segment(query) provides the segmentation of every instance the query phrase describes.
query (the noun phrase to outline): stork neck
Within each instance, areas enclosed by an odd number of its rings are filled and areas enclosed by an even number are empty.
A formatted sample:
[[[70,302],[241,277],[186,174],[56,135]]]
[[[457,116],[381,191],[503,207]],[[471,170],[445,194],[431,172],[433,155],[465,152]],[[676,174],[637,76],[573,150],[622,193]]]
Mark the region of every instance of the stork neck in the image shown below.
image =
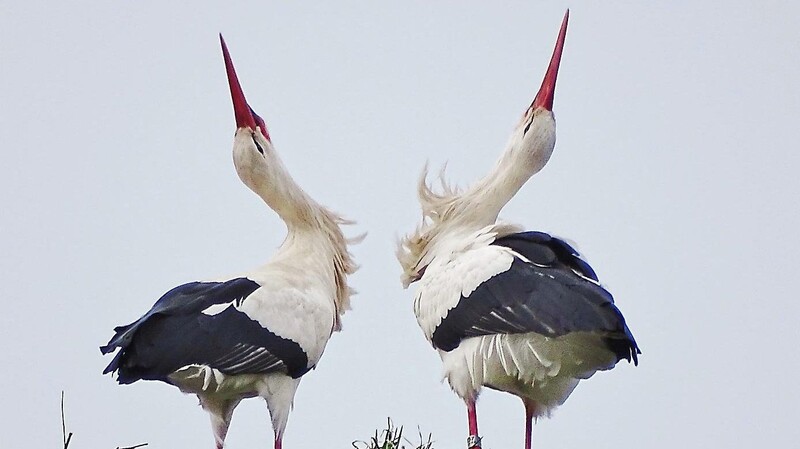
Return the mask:
[[[533,110],[528,127],[524,126],[529,115],[524,116],[522,121],[515,130],[505,150],[490,173],[472,187],[464,197],[468,201],[464,206],[475,210],[472,215],[477,214],[480,222],[486,225],[494,223],[500,211],[532,176],[540,171],[548,162],[552,154],[555,143],[555,120],[552,112],[541,108]]]
[[[271,262],[289,267],[291,273],[316,273],[315,279],[323,283],[329,290],[336,313],[333,330],[339,330],[341,326],[340,317],[349,307],[350,296],[352,292],[347,283],[347,275],[353,273],[357,268],[347,247],[349,242],[344,236],[338,224],[347,223],[340,217],[319,205],[319,214],[315,216],[316,225],[298,227],[289,225],[286,239]]]
[[[234,162],[237,172],[243,183],[263,199],[284,221],[289,229],[304,228],[315,225],[321,208],[294,180],[288,172],[278,156],[270,146],[265,152],[266,157],[243,146],[234,149]]]
[[[530,178],[534,174],[541,168],[531,163],[528,157],[513,148],[509,148],[496,163],[492,171],[470,188],[464,196],[465,202],[464,206],[472,210],[472,216],[477,215],[481,224],[490,224],[495,222],[501,210]]]
[[[286,171],[279,161],[274,168],[283,173],[279,176],[274,175],[266,182],[262,183],[256,192],[281,218],[286,224],[289,231],[302,230],[315,227],[317,223],[315,218],[319,215],[320,206],[308,195],[300,187]]]
[[[331,261],[334,257],[334,249],[330,243],[330,239],[321,228],[292,226],[289,226],[286,238],[281,245],[275,258],[277,260],[282,260],[288,264],[295,264],[300,267],[307,267],[312,266],[316,267],[318,272],[328,274],[329,270],[327,268],[331,265]]]

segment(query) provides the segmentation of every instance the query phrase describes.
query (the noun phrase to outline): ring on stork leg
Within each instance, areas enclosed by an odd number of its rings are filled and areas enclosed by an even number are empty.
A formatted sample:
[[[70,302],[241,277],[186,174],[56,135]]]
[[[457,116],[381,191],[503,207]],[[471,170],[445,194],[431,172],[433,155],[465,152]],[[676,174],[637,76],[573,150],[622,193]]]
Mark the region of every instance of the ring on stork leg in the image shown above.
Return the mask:
[[[467,449],[481,449],[481,439],[482,438],[477,435],[469,435],[467,439]]]

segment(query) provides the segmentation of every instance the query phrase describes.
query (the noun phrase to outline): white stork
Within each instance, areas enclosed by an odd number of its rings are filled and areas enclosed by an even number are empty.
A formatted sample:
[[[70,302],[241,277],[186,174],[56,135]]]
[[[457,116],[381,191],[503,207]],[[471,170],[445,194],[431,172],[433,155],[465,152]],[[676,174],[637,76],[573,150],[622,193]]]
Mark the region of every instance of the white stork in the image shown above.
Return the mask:
[[[225,42],[220,36],[237,126],[234,138],[233,161],[240,179],[286,222],[288,235],[272,259],[262,267],[225,280],[193,282],[176,287],[162,296],[148,312],[131,324],[115,328],[115,334],[101,350],[104,354],[120,349],[103,373],[117,372],[120,385],[142,380],[158,380],[174,385],[186,393],[196,394],[202,406],[210,415],[217,448],[222,448],[234,409],[243,398],[264,397],[270,412],[275,439],[274,448],[280,449],[289,412],[301,377],[316,366],[332,333],[341,329],[341,316],[349,307],[351,291],[345,278],[356,269],[340,226],[347,222],[309,197],[291,177],[276,153],[264,122],[246,102]]]
[[[568,21],[568,10],[564,17],[553,55],[540,89],[515,129],[504,153],[488,175],[463,192],[447,186],[442,179],[443,193],[434,193],[427,183],[427,169],[423,171],[418,190],[424,220],[416,232],[401,240],[397,256],[404,271],[402,278],[405,287],[418,280],[413,310],[425,335],[442,359],[444,376],[453,390],[467,405],[469,430],[468,447],[480,447],[475,402],[483,386],[513,394],[521,398],[524,404],[526,429],[525,448],[530,448],[532,420],[545,415],[563,403],[579,382],[598,371],[611,369],[621,358],[637,363],[638,347],[611,295],[599,282],[594,271],[568,243],[542,232],[523,232],[520,227],[496,222],[499,212],[530,177],[542,169],[550,157],[555,143],[555,124],[552,108],[555,87]]]

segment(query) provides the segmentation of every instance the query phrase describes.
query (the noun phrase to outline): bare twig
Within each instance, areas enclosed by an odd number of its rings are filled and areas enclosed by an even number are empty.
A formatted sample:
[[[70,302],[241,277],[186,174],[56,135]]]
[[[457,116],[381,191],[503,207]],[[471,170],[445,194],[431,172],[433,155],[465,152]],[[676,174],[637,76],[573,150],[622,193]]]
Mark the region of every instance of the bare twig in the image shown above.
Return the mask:
[[[149,444],[147,443],[142,443],[137,445],[126,447],[118,447],[115,449],[134,449],[146,446]]]
[[[64,392],[62,389],[61,396],[61,417],[62,427],[63,449],[68,449],[73,434],[71,431],[68,435],[66,431],[64,404]],[[148,443],[143,443],[132,446],[122,447],[119,446],[115,449],[135,449],[143,447],[148,445]]]
[[[406,442],[415,446],[419,449],[432,449],[433,445],[432,434],[427,435],[427,442],[425,439],[421,429],[418,428],[418,437],[420,442],[418,446],[411,441],[406,438],[404,438]]]
[[[432,449],[433,443],[431,435],[428,435],[427,441],[423,439],[422,433],[418,430],[420,441],[418,445],[403,437],[403,427],[395,427],[390,417],[387,421],[387,428],[379,432],[376,430],[374,436],[371,437],[369,441],[363,441],[359,440],[352,443],[353,449]],[[403,441],[409,445],[403,444]]]
[[[73,435],[71,431],[67,436],[66,429],[65,421],[64,404],[64,392],[62,389],[61,396],[61,411],[62,431],[63,445],[63,449],[68,449],[69,444]]]

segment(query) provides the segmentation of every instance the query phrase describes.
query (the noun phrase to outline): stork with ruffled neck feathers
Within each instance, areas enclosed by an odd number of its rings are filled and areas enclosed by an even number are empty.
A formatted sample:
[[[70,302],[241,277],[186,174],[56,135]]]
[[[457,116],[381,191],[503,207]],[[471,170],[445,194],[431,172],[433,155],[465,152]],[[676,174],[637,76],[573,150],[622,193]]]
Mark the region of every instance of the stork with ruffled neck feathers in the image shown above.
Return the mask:
[[[525,449],[531,448],[532,419],[547,415],[566,400],[580,380],[588,378],[597,371],[612,369],[622,358],[637,364],[640,351],[610,293],[600,284],[594,271],[572,246],[562,240],[542,232],[524,232],[520,227],[496,222],[500,211],[528,180],[547,164],[555,144],[555,122],[552,110],[556,81],[565,39],[569,14],[568,10],[564,17],[552,57],[540,89],[513,132],[506,149],[490,173],[463,192],[443,184],[443,191],[437,194],[427,185],[427,169],[420,178],[418,192],[423,214],[423,222],[416,231],[401,240],[397,255],[403,269],[402,284],[418,283],[414,303],[414,312],[426,338],[438,352],[443,362],[444,374],[454,392],[466,403],[469,429],[468,448],[480,447],[475,403],[483,386],[521,397],[525,410]]]
[[[132,324],[115,328],[115,336],[101,349],[104,354],[120,349],[103,373],[116,372],[119,383],[127,384],[140,380],[160,380],[198,397],[203,408],[210,414],[216,447],[222,449],[234,409],[243,398],[258,397],[265,399],[271,415],[275,449],[281,449],[283,435],[296,390],[302,377],[317,365],[332,333],[341,329],[341,317],[349,307],[351,292],[346,278],[357,269],[340,226],[349,223],[312,199],[292,178],[276,153],[265,123],[246,102],[225,42],[219,35],[237,124],[233,148],[234,165],[241,180],[284,220],[288,234],[273,258],[263,266],[236,276],[219,280],[193,282],[176,287],[162,296],[149,311]]]

